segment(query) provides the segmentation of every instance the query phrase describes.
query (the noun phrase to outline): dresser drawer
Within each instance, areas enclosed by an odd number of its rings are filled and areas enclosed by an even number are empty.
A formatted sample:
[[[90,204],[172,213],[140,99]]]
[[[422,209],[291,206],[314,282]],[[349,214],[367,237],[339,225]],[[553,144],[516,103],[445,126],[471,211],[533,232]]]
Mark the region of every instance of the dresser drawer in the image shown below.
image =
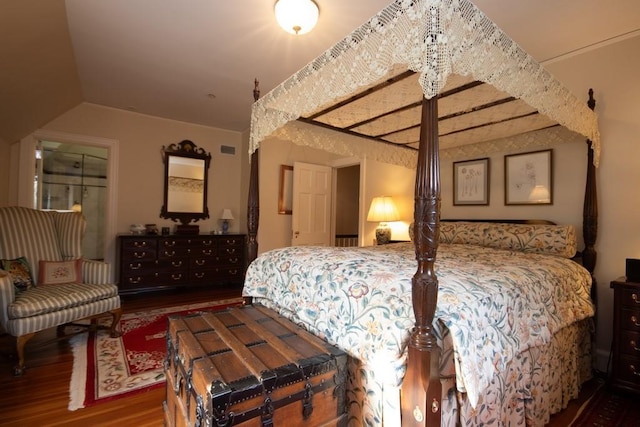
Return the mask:
[[[620,363],[618,373],[618,378],[623,381],[629,382],[634,386],[640,386],[640,357],[635,357],[621,356]]]
[[[620,352],[623,354],[640,359],[640,333],[626,331],[620,333]]]
[[[147,257],[142,257],[140,258],[133,258],[126,261],[121,264],[121,269],[122,274],[139,274],[145,271],[154,271],[157,267],[157,263],[153,258]]]
[[[220,247],[226,247],[230,246],[241,247],[244,245],[244,237],[242,236],[224,236],[218,240],[220,241],[218,242]]]
[[[627,308],[640,310],[640,291],[637,289],[631,289],[626,288],[622,290],[621,306]]]
[[[622,309],[619,314],[620,316],[621,328],[625,330],[640,332],[640,309]]]
[[[125,251],[151,250],[155,252],[157,246],[156,244],[156,240],[152,238],[137,237],[135,238],[127,239],[123,239],[122,244],[122,249]]]
[[[133,272],[127,273],[122,275],[119,285],[121,288],[128,289],[132,289],[148,287],[155,286],[159,284],[158,276],[156,272],[147,270],[145,271]]]

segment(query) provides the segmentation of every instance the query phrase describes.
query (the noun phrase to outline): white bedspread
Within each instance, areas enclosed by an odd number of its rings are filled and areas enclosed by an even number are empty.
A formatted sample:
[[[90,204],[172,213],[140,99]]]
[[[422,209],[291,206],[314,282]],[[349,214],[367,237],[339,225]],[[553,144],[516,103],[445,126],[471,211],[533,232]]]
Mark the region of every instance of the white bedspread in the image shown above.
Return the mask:
[[[522,351],[551,341],[551,336],[565,326],[593,315],[594,309],[590,299],[591,277],[585,269],[572,261],[561,257],[492,249],[468,245],[440,244],[435,268],[439,281],[438,303],[436,313],[437,327],[444,325],[449,329],[453,342],[458,390],[466,392],[473,406],[491,379]],[[292,247],[270,251],[261,255],[248,268],[243,295],[271,301],[278,310],[370,367],[381,366],[385,384],[400,385],[404,372],[404,350],[414,318],[411,302],[411,278],[417,269],[412,243],[363,248]]]

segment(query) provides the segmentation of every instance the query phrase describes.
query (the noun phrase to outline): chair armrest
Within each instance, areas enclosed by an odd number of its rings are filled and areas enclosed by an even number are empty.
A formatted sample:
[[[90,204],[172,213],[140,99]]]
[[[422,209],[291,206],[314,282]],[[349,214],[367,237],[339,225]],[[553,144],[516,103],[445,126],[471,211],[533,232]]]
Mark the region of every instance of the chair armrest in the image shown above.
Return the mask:
[[[107,284],[111,283],[111,266],[109,263],[87,259],[83,259],[82,266],[82,270],[83,282],[87,284]]]
[[[11,276],[8,272],[0,270],[0,330],[6,332],[6,325],[8,321],[8,305],[15,301],[15,290]]]

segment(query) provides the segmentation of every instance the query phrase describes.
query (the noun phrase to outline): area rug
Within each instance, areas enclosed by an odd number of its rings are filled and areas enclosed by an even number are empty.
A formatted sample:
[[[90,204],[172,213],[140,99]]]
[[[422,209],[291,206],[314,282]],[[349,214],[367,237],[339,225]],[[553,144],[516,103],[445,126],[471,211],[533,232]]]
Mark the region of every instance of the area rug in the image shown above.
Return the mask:
[[[179,306],[140,312],[123,314],[120,324],[122,334],[121,338],[110,338],[108,330],[101,329],[93,332],[76,335],[71,341],[74,359],[70,388],[70,400],[68,409],[72,411],[92,405],[129,396],[134,393],[144,392],[165,385],[163,366],[166,353],[166,344],[167,316],[175,314],[186,314],[223,308],[241,304],[242,297],[211,302]],[[109,326],[111,319],[110,315],[96,320],[98,324]]]
[[[613,391],[603,384],[596,390],[594,394],[582,407],[570,425],[572,427],[636,427],[640,425],[640,407],[637,403],[637,397],[625,394],[619,394]]]

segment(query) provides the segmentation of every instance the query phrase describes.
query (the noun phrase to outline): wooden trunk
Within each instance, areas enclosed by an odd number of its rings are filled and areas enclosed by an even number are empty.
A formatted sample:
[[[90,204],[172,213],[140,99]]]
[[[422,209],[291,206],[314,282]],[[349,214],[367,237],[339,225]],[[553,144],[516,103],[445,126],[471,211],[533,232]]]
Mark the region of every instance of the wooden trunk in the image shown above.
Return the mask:
[[[166,369],[166,399],[164,403],[165,424],[169,426],[292,426],[296,425],[315,426],[345,426],[347,421],[345,388],[347,354],[309,333],[271,310],[259,305],[250,305],[217,311],[169,318]]]

